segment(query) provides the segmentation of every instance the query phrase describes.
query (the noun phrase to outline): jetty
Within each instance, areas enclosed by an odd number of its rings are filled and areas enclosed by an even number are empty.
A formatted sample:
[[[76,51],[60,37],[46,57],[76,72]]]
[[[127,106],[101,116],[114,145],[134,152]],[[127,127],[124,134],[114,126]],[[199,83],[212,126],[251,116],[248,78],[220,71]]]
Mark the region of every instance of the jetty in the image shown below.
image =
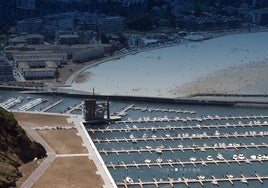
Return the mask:
[[[144,181],[143,183],[141,179],[137,179],[137,181],[129,182],[129,183],[125,181],[121,182],[117,182],[115,183],[119,186],[123,186],[126,188],[130,186],[138,186],[142,188],[144,186],[153,186],[158,187],[161,185],[170,185],[170,187],[175,187],[175,185],[180,184],[185,184],[188,188],[191,184],[196,183],[194,184],[198,183],[202,186],[206,183],[210,183],[215,185],[219,185],[222,182],[230,182],[233,186],[234,182],[240,182],[248,184],[248,180],[249,181],[257,180],[262,184],[264,180],[268,180],[268,176],[260,176],[256,173],[252,176],[246,177],[242,174],[240,174],[240,177],[228,177],[218,178],[212,175],[210,176],[212,177],[203,179],[199,177],[195,178],[192,178],[180,177],[177,179],[170,178],[157,180],[158,179],[153,178],[152,181]]]
[[[63,102],[63,100],[59,100],[49,106],[43,109],[42,112],[46,112],[58,105]]]
[[[109,127],[105,129],[97,128],[87,128],[87,130],[94,133],[97,132],[103,132],[101,133],[110,132],[115,132],[117,131],[122,132],[126,131],[126,128],[129,131],[149,131],[153,129],[153,131],[157,131],[160,130],[164,131],[169,130],[177,130],[192,129],[190,130],[197,129],[207,129],[218,128],[216,129],[223,128],[227,129],[230,128],[237,128],[242,127],[240,128],[252,127],[256,126],[257,127],[268,126],[268,122],[266,121],[260,122],[262,121],[250,121],[247,123],[239,123],[239,122],[236,124],[232,123],[220,124],[203,125],[199,124],[191,125],[184,125],[174,126],[168,125],[164,126],[146,127],[131,127],[131,126],[119,128],[113,128],[109,126]],[[117,124],[119,123],[117,122],[116,122]]]
[[[161,148],[161,150],[162,152],[169,151],[172,153],[174,153],[176,151],[180,151],[184,152],[188,150],[194,152],[202,150],[200,149],[209,150],[214,150],[216,151],[220,149],[228,150],[229,149],[234,149],[238,151],[240,149],[245,149],[249,150],[250,148],[254,148],[259,150],[261,148],[268,148],[268,144],[264,143],[262,144],[252,144],[248,145],[244,144],[235,144],[223,146],[218,144],[213,146],[195,146],[179,147],[179,146],[175,148],[173,147],[165,147]],[[104,150],[106,149],[99,150],[100,153],[106,155],[116,153],[114,154],[118,155],[121,153],[127,153],[129,156],[131,152],[132,153],[138,153],[140,154],[146,152],[150,153],[154,153],[157,148],[148,147],[147,145],[147,148],[143,148],[141,147],[137,149],[129,148],[131,149],[124,149],[122,148],[117,150],[113,148],[109,150]]]

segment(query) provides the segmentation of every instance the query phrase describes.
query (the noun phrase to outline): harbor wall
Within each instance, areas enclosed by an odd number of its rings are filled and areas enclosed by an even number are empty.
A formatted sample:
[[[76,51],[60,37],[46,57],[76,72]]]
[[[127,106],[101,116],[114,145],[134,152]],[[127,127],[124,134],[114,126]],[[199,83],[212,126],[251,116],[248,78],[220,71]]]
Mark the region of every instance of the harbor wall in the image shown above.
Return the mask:
[[[142,102],[155,103],[176,104],[200,105],[211,105],[230,106],[234,106],[237,102],[244,103],[240,101],[225,100],[227,101],[217,100],[209,100],[205,99],[205,100],[200,99],[182,98],[174,98],[154,97],[134,96],[114,95],[92,95],[88,94],[60,93],[56,92],[52,93],[51,92],[47,92],[46,94],[52,94],[54,95],[71,97],[78,98],[92,99],[103,100],[107,100],[108,97],[110,99],[108,100],[121,101],[128,101]],[[45,93],[41,93],[44,94],[45,94]]]

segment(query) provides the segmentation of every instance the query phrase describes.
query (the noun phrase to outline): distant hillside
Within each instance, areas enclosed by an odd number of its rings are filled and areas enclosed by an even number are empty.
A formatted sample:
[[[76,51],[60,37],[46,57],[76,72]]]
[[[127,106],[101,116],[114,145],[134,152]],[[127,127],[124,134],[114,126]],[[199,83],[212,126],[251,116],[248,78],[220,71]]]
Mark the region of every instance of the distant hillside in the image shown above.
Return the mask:
[[[41,158],[45,156],[46,152],[44,148],[38,143],[31,141],[27,136],[25,132],[18,124],[18,123],[12,114],[1,108],[0,109],[0,167],[1,165],[0,172],[0,188],[5,187],[15,187],[16,185],[15,183],[18,178],[22,176],[18,169],[21,164],[31,161],[36,157]]]

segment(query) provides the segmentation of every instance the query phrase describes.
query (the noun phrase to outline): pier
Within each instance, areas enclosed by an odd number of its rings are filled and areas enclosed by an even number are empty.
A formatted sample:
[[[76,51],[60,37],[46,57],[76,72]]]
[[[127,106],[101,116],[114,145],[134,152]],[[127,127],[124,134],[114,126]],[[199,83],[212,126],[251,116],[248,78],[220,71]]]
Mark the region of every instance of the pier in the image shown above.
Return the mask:
[[[46,102],[47,100],[46,99],[38,98],[34,100],[33,100],[26,104],[18,108],[19,110],[23,111],[27,111],[37,106],[42,103]]]
[[[125,116],[127,113],[127,111],[134,107],[134,104],[132,104],[123,109],[119,112],[115,115],[121,116]]]
[[[57,101],[51,105],[43,109],[42,112],[46,112],[58,105],[63,102],[63,100],[59,100]]]
[[[112,162],[105,165],[109,168],[113,168],[115,170],[118,168],[123,168],[127,169],[133,167],[137,168],[138,169],[141,167],[146,167],[150,168],[154,166],[159,166],[161,169],[163,165],[164,166],[169,166],[173,168],[175,164],[176,165],[179,165],[183,167],[184,167],[187,165],[191,165],[195,167],[198,165],[201,165],[206,166],[210,164],[215,164],[213,165],[219,166],[219,164],[223,164],[224,163],[228,165],[228,166],[232,163],[236,163],[240,165],[241,165],[242,162],[246,163],[246,159],[234,159],[226,160],[227,159],[221,160],[205,160],[201,159],[198,161],[186,161],[182,162],[180,159],[176,159],[176,161],[171,161],[161,162],[143,163],[145,162],[139,163],[135,162],[137,161],[132,161],[134,162],[130,164],[126,164],[122,161],[121,160],[121,164],[113,164]],[[249,163],[256,162],[262,163],[268,161],[268,159],[247,159],[249,162]]]
[[[149,181],[143,182],[139,179],[137,182],[133,182],[129,183],[124,180],[123,182],[117,182],[115,183],[119,186],[123,186],[126,188],[130,186],[138,186],[142,187],[147,185],[147,186],[151,185],[152,186],[158,187],[161,185],[170,185],[170,187],[174,187],[174,185],[179,184],[184,184],[188,187],[193,183],[198,183],[202,186],[206,183],[210,183],[215,185],[219,185],[220,182],[230,182],[233,186],[234,182],[240,182],[248,184],[248,180],[249,181],[257,180],[262,184],[264,180],[268,180],[268,176],[260,176],[256,173],[252,176],[246,177],[242,174],[240,174],[240,177],[226,177],[218,178],[212,175],[211,176],[210,178],[203,179],[199,177],[190,179],[185,177],[181,177],[176,180],[172,178],[167,178],[167,180],[157,180],[153,177],[153,181]]]
[[[128,131],[148,131],[153,129],[153,131],[163,130],[164,131],[169,130],[173,130],[196,129],[203,129],[222,128],[226,128],[224,129],[233,128],[237,128],[241,127],[244,128],[248,127],[252,127],[256,126],[257,127],[268,126],[268,122],[264,121],[263,123],[261,122],[251,122],[251,121],[247,123],[229,124],[231,123],[222,124],[208,125],[203,125],[197,124],[193,126],[191,125],[184,126],[186,125],[176,126],[174,126],[168,125],[160,127],[161,126],[154,127],[148,128],[150,127],[135,127],[135,128],[128,126],[130,127],[124,128],[113,128],[109,127],[105,129],[99,129],[101,128],[95,129],[91,128],[87,128],[87,130],[94,133],[97,132],[103,132],[101,133],[108,132],[117,132],[115,131],[123,132],[127,130]]]
[[[206,134],[184,136],[184,135],[179,136],[175,137],[170,137],[172,136],[166,137],[161,137],[163,136],[157,137],[139,138],[134,138],[136,139],[130,138],[119,138],[107,139],[109,138],[103,139],[101,139],[97,138],[92,140],[100,144],[102,142],[109,142],[107,143],[114,142],[118,142],[116,143],[123,142],[133,142],[134,139],[136,142],[141,141],[147,142],[148,141],[153,141],[155,142],[160,141],[173,140],[171,141],[179,140],[183,140],[188,139],[193,140],[200,139],[198,140],[206,139],[211,140],[209,139],[214,139],[227,138],[225,139],[233,138],[237,138],[241,137],[245,138],[254,137],[261,137],[268,136],[268,132],[264,133],[248,134],[245,133],[243,134],[238,134],[232,133],[234,134],[226,133],[223,135],[204,135]]]
[[[226,116],[222,117],[218,116],[212,117],[213,116],[201,117],[192,117],[182,118],[178,117],[172,118],[163,117],[147,118],[141,118],[137,120],[131,120],[119,121],[116,123],[125,123],[123,124],[132,123],[157,122],[193,122],[193,121],[197,122],[201,122],[211,120],[211,121],[226,120],[234,120],[255,119],[263,119],[268,118],[268,116],[258,115],[252,115],[250,116]]]
[[[70,109],[66,111],[66,114],[70,114],[75,110],[81,109],[83,105],[83,103],[79,103],[81,104],[75,105],[75,106],[70,108]]]
[[[188,150],[190,150],[194,152],[198,151],[202,149],[207,150],[212,150],[216,151],[220,149],[228,150],[229,149],[233,149],[237,150],[242,149],[247,149],[254,148],[258,149],[263,148],[268,148],[268,144],[263,143],[263,144],[250,145],[240,144],[235,144],[223,146],[221,146],[217,144],[217,146],[194,146],[190,147],[190,146],[185,147],[181,147],[173,148],[172,147],[162,148],[161,149],[162,152],[167,151],[173,152],[178,151],[180,151],[184,152]],[[127,153],[129,156],[131,152],[132,153],[136,153],[134,152],[141,154],[141,153],[146,152],[153,153],[158,148],[153,148],[149,147],[148,149],[146,148],[132,149],[134,148],[128,149],[124,149],[116,150],[113,148],[110,150],[105,150],[103,149],[98,152],[105,154],[106,155],[113,153],[114,153],[117,155],[119,155],[121,153]]]
[[[140,110],[144,112],[144,111],[153,112],[161,112],[176,113],[191,114],[193,114],[197,113],[193,110],[194,111],[184,110],[177,110],[165,108],[163,109],[159,108],[155,108],[143,107],[145,108],[139,107],[132,107],[133,110]]]

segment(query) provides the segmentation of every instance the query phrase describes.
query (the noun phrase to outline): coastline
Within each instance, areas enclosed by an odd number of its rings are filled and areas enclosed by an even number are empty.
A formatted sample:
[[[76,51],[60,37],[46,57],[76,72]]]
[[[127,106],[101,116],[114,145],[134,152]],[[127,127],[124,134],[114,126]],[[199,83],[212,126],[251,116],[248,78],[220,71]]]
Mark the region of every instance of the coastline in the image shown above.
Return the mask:
[[[125,54],[119,57],[115,56],[92,64],[88,67],[85,67],[72,76],[66,83],[71,85],[71,89],[90,92],[95,88],[96,93],[101,94],[114,95],[153,96],[178,97],[192,95],[199,93],[234,94],[268,94],[268,87],[266,81],[268,77],[265,73],[267,69],[267,63],[268,59],[266,49],[266,44],[263,43],[263,39],[268,33],[266,32],[256,32],[252,33],[246,33],[222,36],[200,42],[192,42],[182,43],[171,47],[167,47],[159,49],[149,49],[143,52],[137,52],[132,55]],[[74,82],[77,77],[85,72],[91,74],[90,79],[79,83]],[[165,56],[172,56],[172,53],[179,56],[172,59]],[[161,78],[165,77],[166,81]],[[216,50],[213,52],[208,50]]]

